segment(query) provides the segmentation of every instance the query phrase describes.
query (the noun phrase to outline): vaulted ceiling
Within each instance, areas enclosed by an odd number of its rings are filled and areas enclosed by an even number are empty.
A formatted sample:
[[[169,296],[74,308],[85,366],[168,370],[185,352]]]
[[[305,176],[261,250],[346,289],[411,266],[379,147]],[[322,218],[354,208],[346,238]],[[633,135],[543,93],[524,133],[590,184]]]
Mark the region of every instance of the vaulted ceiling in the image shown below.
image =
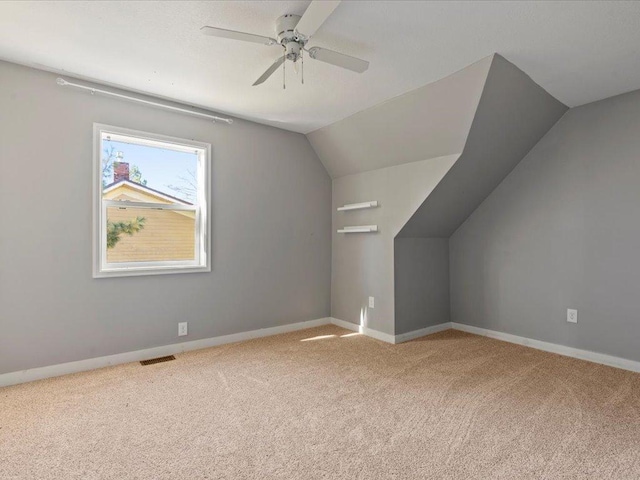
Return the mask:
[[[489,56],[447,77],[365,110],[308,134],[307,137],[330,175],[336,177],[453,154],[461,154],[482,93],[493,56]]]
[[[637,60],[640,41],[640,2],[582,2],[492,1],[486,2],[344,1],[308,45],[319,45],[371,61],[369,70],[361,75],[312,60],[305,62],[305,85],[301,85],[292,68],[287,70],[287,89],[283,91],[280,71],[259,88],[250,86],[280,53],[272,47],[202,36],[199,27],[209,25],[273,36],[275,18],[286,13],[303,14],[309,1],[269,1],[58,2],[0,1],[0,59],[60,72],[176,100],[295,131],[307,133],[442,78],[496,52],[513,62],[548,92],[570,107],[640,88],[640,64]]]
[[[493,55],[487,76],[462,153],[455,163],[399,232],[398,237],[413,238],[448,238],[499,184],[567,111],[567,107],[550,95],[517,67],[498,55]]]

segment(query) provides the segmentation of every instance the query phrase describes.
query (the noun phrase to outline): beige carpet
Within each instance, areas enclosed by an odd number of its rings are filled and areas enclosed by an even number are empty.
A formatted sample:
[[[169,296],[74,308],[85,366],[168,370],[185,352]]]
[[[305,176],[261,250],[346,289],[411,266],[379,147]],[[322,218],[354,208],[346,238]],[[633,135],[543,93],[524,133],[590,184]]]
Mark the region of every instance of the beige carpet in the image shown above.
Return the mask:
[[[452,330],[395,346],[330,326],[179,355],[176,361],[148,366],[125,365],[0,389],[0,479],[15,479],[482,479],[555,478],[640,479],[640,375]]]

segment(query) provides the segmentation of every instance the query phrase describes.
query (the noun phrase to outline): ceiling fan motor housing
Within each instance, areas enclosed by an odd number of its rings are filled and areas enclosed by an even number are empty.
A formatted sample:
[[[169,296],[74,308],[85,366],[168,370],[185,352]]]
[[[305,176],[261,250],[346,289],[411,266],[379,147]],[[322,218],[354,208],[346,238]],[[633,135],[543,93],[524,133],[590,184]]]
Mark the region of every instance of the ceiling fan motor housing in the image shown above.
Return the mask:
[[[285,48],[285,54],[286,58],[294,62],[299,58],[302,50],[307,41],[305,37],[297,33],[295,28],[301,18],[299,15],[287,14],[278,18],[276,22],[277,41]]]
[[[298,39],[295,30],[296,25],[300,22],[301,16],[297,15],[290,14],[286,14],[279,17],[276,21],[276,28],[277,38],[278,42],[282,44],[283,40],[292,40],[297,41]]]

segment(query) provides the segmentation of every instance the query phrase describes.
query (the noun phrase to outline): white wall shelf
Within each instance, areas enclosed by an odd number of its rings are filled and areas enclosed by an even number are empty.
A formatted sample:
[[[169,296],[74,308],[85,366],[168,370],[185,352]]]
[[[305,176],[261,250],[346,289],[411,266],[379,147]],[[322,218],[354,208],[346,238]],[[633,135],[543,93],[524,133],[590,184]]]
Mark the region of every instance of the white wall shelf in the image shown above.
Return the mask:
[[[337,233],[369,233],[378,231],[378,225],[366,225],[364,226],[346,226],[341,229],[337,230]]]
[[[352,204],[348,204],[337,208],[337,211],[346,211],[364,209],[377,207],[379,202],[375,201],[368,201],[370,202],[365,202]]]

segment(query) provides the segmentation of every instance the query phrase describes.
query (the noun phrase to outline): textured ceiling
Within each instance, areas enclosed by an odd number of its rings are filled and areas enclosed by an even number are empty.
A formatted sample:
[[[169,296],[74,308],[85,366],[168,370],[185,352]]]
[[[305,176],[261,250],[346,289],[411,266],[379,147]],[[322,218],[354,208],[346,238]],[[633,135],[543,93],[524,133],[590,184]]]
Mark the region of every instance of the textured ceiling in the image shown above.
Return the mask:
[[[47,2],[0,2],[0,58],[142,91],[296,131],[306,133],[448,75],[494,52],[502,54],[563,103],[574,106],[640,88],[640,2],[455,2],[343,1],[309,45],[318,45],[370,60],[370,70],[360,75],[309,59],[305,64],[305,86],[298,83],[292,68],[287,69],[287,89],[283,91],[280,71],[259,88],[250,86],[279,54],[278,48],[202,36],[198,29],[205,24],[272,36],[275,18],[285,13],[302,14],[308,1],[140,2]]]

